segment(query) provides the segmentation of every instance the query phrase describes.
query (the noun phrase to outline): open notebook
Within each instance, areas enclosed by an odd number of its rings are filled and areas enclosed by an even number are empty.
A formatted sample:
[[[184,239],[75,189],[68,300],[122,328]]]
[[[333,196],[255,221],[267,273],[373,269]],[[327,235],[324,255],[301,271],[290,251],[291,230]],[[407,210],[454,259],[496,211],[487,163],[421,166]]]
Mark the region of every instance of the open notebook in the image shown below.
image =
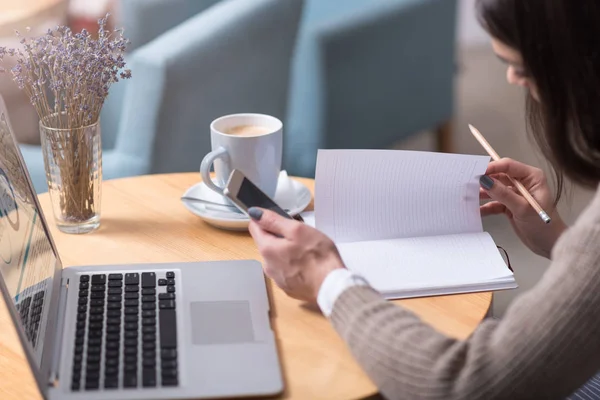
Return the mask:
[[[365,277],[371,285],[388,298],[401,298],[517,288],[513,274],[505,263],[491,236],[483,230],[479,207],[479,177],[484,173],[491,158],[484,156],[477,156],[408,151],[380,150],[319,150],[317,162],[314,223],[316,228],[328,235],[336,244],[347,267]]]

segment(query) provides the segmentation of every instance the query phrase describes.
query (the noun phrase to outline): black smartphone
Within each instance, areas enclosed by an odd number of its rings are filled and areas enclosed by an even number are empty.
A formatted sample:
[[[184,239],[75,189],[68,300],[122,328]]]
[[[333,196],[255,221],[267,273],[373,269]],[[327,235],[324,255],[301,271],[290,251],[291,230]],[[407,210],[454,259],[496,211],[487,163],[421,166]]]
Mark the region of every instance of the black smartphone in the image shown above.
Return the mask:
[[[242,210],[247,213],[249,208],[254,207],[258,207],[271,210],[284,217],[289,219],[293,219],[303,221],[299,215],[294,217],[291,216],[262,191],[240,171],[234,169],[231,173],[223,194]]]

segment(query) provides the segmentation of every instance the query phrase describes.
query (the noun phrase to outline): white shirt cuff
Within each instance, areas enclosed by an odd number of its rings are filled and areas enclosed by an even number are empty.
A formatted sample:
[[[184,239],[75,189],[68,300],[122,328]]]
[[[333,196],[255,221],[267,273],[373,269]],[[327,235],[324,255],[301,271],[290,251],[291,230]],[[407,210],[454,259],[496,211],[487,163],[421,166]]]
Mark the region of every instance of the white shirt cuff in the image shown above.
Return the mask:
[[[368,285],[368,282],[363,278],[345,268],[341,268],[333,271],[328,274],[320,287],[317,298],[317,303],[323,314],[327,317],[331,315],[335,301],[345,290],[353,286],[362,285]]]

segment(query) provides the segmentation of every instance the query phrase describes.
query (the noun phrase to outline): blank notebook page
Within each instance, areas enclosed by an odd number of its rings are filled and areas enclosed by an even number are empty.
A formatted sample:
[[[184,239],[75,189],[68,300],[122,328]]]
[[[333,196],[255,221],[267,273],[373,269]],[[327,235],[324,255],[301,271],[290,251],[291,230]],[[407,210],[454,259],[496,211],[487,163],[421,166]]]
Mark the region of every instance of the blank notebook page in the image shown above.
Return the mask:
[[[504,262],[489,234],[485,232],[478,233],[442,236],[359,242],[338,244],[340,254],[347,268],[365,277],[374,288],[382,292],[388,292],[414,288],[416,289],[480,283],[513,275]]]
[[[484,174],[490,160],[489,156],[478,156],[410,151],[380,150],[318,150],[315,193],[315,212],[316,228],[328,235],[337,243],[371,240],[404,238],[479,232],[483,231],[479,208],[479,177]]]

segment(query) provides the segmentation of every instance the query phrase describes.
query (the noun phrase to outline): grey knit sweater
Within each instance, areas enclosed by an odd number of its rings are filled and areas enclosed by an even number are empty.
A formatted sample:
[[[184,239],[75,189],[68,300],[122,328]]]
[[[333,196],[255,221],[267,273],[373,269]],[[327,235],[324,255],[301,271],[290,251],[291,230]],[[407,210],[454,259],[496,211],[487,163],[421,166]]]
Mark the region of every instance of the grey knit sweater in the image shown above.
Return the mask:
[[[485,320],[468,339],[462,341],[449,338],[421,321],[411,312],[385,301],[376,291],[366,286],[348,288],[335,302],[331,319],[335,328],[347,343],[355,357],[386,398],[393,399],[563,399],[576,390],[600,369],[600,188],[593,201],[569,230],[564,233],[553,248],[551,265],[537,285],[512,303],[502,320]]]

